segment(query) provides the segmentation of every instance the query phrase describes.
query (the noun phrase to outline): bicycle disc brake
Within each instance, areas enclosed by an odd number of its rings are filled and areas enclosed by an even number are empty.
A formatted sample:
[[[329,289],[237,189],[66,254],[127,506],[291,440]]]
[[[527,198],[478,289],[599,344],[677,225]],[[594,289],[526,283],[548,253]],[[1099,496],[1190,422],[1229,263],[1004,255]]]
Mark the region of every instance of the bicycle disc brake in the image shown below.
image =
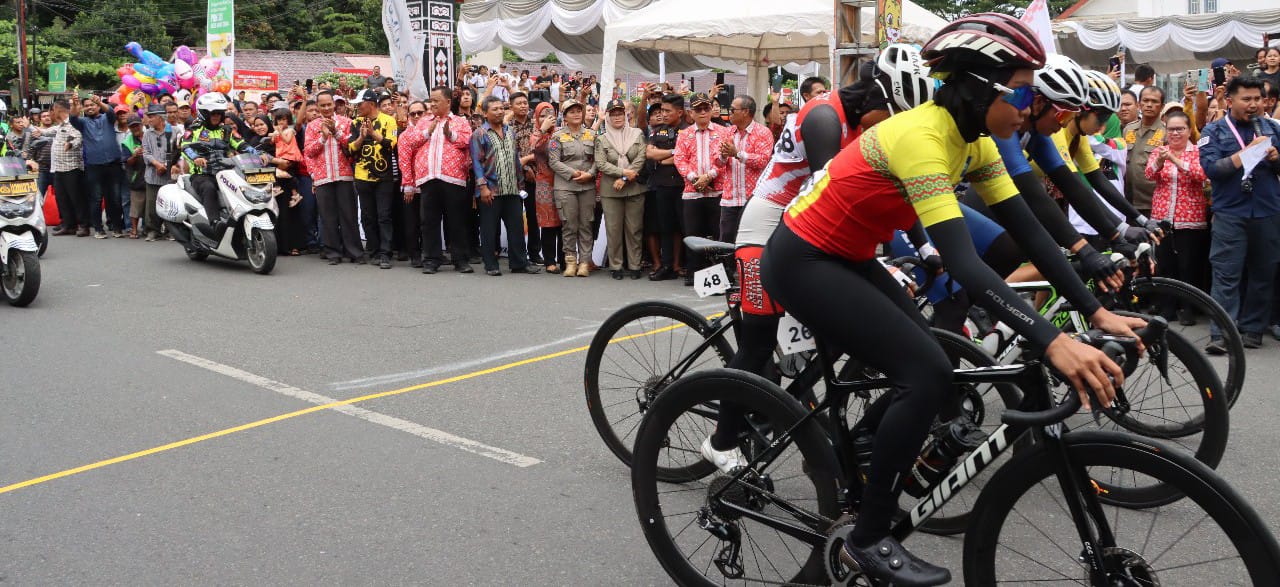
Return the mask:
[[[1102,551],[1103,558],[1109,585],[1114,585],[1118,587],[1159,587],[1160,583],[1158,576],[1148,561],[1139,554],[1127,549],[1119,547],[1104,547]]]

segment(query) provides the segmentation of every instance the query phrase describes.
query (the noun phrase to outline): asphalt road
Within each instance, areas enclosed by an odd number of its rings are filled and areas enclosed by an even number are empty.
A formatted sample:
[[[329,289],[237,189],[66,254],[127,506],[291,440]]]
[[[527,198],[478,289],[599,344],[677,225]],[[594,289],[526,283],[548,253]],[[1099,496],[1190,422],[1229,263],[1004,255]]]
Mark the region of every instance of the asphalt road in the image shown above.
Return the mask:
[[[722,303],[718,297],[701,300],[676,282],[614,281],[601,273],[587,279],[542,275],[424,275],[401,264],[389,272],[366,266],[327,266],[314,257],[282,258],[272,276],[255,276],[244,263],[188,261],[176,243],[57,238],[42,263],[44,282],[38,300],[27,309],[0,307],[0,376],[6,408],[0,412],[0,578],[6,584],[224,584],[643,585],[671,583],[646,546],[634,516],[628,472],[602,445],[587,414],[581,388],[584,350],[600,321],[629,301],[668,298],[710,312]],[[1251,353],[1246,389],[1232,415],[1231,445],[1220,469],[1274,528],[1280,528],[1280,505],[1274,497],[1274,471],[1280,470],[1274,382],[1280,377],[1280,343],[1268,340],[1268,347]],[[937,559],[958,566],[959,540],[922,540]],[[360,398],[345,408],[331,404]]]

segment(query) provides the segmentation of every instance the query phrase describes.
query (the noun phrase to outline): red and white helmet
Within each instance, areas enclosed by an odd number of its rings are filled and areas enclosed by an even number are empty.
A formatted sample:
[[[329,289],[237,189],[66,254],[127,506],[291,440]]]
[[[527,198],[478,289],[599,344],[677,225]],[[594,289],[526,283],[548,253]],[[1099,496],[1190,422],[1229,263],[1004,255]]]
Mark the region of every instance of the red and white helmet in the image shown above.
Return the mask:
[[[1009,15],[994,13],[980,13],[958,19],[946,25],[927,42],[920,53],[934,72],[949,71],[959,66],[974,65],[995,68],[1027,67],[1037,69],[1043,67],[1045,62],[1045,51],[1034,32],[1019,20]]]

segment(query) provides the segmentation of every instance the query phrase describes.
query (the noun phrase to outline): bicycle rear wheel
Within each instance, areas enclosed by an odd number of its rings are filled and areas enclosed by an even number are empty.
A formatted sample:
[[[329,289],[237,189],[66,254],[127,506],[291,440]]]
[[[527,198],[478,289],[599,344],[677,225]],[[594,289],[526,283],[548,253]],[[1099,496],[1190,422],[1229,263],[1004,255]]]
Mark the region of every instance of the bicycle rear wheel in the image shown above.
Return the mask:
[[[1099,538],[1110,579],[1107,584],[1140,585],[1271,585],[1280,574],[1280,549],[1273,535],[1249,504],[1213,471],[1183,453],[1155,447],[1127,434],[1089,431],[1069,433],[1063,437],[1069,461],[1095,481],[1117,486],[1130,482],[1169,485],[1188,498],[1156,509],[1137,510],[1094,502],[1100,490],[1086,483],[1083,494],[1066,496],[1055,473],[1061,461],[1044,449],[1022,452],[996,474],[979,499],[964,544],[965,584],[981,585],[1041,583],[1090,584],[1089,568],[1079,559],[1086,551],[1064,498],[1085,503],[1086,525]]]
[[[1170,319],[1170,331],[1176,332],[1185,338],[1197,349],[1203,349],[1210,341],[1210,324],[1215,324],[1222,333],[1226,356],[1209,358],[1223,383],[1229,406],[1233,407],[1242,389],[1246,370],[1245,352],[1241,336],[1232,319],[1212,297],[1195,287],[1182,281],[1161,277],[1137,278],[1132,285],[1132,299],[1118,300],[1112,309],[1120,309],[1150,315],[1168,314],[1175,308],[1183,308],[1191,311],[1198,323],[1191,325],[1181,325],[1177,319]]]
[[[595,427],[608,448],[627,466],[631,464],[635,433],[648,406],[666,389],[673,369],[708,338],[714,331],[705,318],[685,306],[661,301],[647,301],[629,305],[616,312],[603,323],[592,340],[586,357],[584,383],[587,406]],[[722,367],[731,359],[734,351],[724,336],[708,342],[709,347],[690,360],[688,371]],[[710,463],[693,464],[681,470],[664,472],[672,478],[682,479],[691,475],[707,475],[713,467]]]
[[[696,372],[679,379],[652,403],[639,429],[632,466],[632,488],[638,518],[650,548],[669,575],[680,585],[813,583],[826,583],[822,548],[828,531],[840,513],[837,501],[836,466],[832,447],[814,417],[784,437],[778,437],[806,416],[805,408],[780,388],[755,374],[725,369]],[[683,468],[690,461],[702,462],[700,453],[671,449],[669,438],[677,437],[686,445],[697,446],[714,430],[715,420],[706,416],[708,408],[728,402],[735,404],[750,418],[757,432],[778,442],[770,451],[751,450],[763,446],[747,438],[742,446],[750,461],[747,474],[738,479],[714,469],[712,477],[675,485],[661,481],[660,467]],[[753,515],[746,515],[731,506],[748,509]],[[768,452],[777,452],[776,458],[764,460]]]

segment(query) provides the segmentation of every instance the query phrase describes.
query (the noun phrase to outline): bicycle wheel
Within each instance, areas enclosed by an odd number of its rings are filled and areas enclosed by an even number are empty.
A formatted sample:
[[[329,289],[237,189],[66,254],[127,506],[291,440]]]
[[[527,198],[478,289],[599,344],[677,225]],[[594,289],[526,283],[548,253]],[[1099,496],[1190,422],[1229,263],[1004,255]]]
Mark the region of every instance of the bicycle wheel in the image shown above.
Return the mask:
[[[1188,498],[1158,509],[1134,510],[1109,504],[1086,510],[1089,520],[1079,521],[1099,536],[1112,535],[1113,540],[1100,539],[1110,585],[1271,585],[1280,574],[1280,549],[1273,535],[1251,507],[1225,480],[1201,463],[1180,452],[1164,450],[1122,433],[1088,431],[1068,433],[1062,438],[1070,464],[1081,468],[1093,479],[1118,484],[1128,480],[1150,479],[1175,487]],[[1055,473],[1059,460],[1043,449],[1021,453],[997,473],[978,501],[964,545],[964,583],[971,585],[1046,583],[1091,584],[1088,566],[1079,559],[1086,552]],[[1065,497],[1088,505],[1098,490],[1086,484],[1087,494]]]
[[[840,513],[837,501],[836,467],[832,447],[814,417],[785,436],[773,438],[777,444],[764,453],[756,453],[741,479],[715,470],[713,477],[682,484],[663,483],[659,475],[660,465],[671,460],[677,468],[690,461],[703,461],[699,451],[674,450],[667,439],[678,436],[686,445],[697,446],[714,430],[715,422],[704,413],[708,407],[731,401],[748,414],[754,428],[777,436],[790,429],[806,415],[804,407],[777,386],[753,374],[724,368],[689,374],[674,383],[653,402],[639,429],[632,469],[632,486],[637,515],[649,546],[670,576],[680,585],[719,585],[726,582],[771,584],[792,583],[826,583],[822,549],[828,531]],[[764,460],[769,452],[777,452],[776,458]],[[751,511],[749,516],[731,505]]]
[[[1197,349],[1203,349],[1210,341],[1210,324],[1215,324],[1222,334],[1227,355],[1209,358],[1224,385],[1223,389],[1228,398],[1228,406],[1234,406],[1242,389],[1246,370],[1245,353],[1241,336],[1232,319],[1212,297],[1192,285],[1173,279],[1157,277],[1135,279],[1131,289],[1133,296],[1126,300],[1118,300],[1113,309],[1122,309],[1149,315],[1168,314],[1177,308],[1189,309],[1198,319],[1195,325],[1182,325],[1177,319],[1170,319],[1170,330],[1183,336]]]
[[[587,406],[595,427],[608,448],[625,464],[630,465],[635,432],[647,407],[669,385],[673,368],[699,347],[713,331],[707,320],[689,308],[668,302],[648,301],[629,305],[616,312],[603,323],[592,340],[586,358],[584,383]],[[710,342],[710,347],[689,360],[688,371],[725,366],[734,353],[724,336]],[[691,470],[669,472],[679,479],[698,472],[708,475],[713,467],[708,462]],[[696,444],[691,450],[698,451]]]
[[[1169,381],[1165,380],[1148,356],[1126,380],[1123,388],[1130,405],[1129,411],[1123,413],[1111,412],[1096,420],[1091,413],[1080,413],[1067,420],[1068,427],[1075,429],[1092,428],[1127,431],[1144,437],[1162,440],[1183,449],[1210,468],[1216,468],[1224,455],[1229,435],[1229,409],[1216,372],[1202,353],[1183,337],[1173,332],[1167,332]],[[1143,508],[1166,504],[1181,498],[1172,486],[1154,484],[1148,486],[1114,487],[1102,486],[1108,491],[1107,498],[1128,507]],[[1063,385],[1061,393],[1076,393]]]

